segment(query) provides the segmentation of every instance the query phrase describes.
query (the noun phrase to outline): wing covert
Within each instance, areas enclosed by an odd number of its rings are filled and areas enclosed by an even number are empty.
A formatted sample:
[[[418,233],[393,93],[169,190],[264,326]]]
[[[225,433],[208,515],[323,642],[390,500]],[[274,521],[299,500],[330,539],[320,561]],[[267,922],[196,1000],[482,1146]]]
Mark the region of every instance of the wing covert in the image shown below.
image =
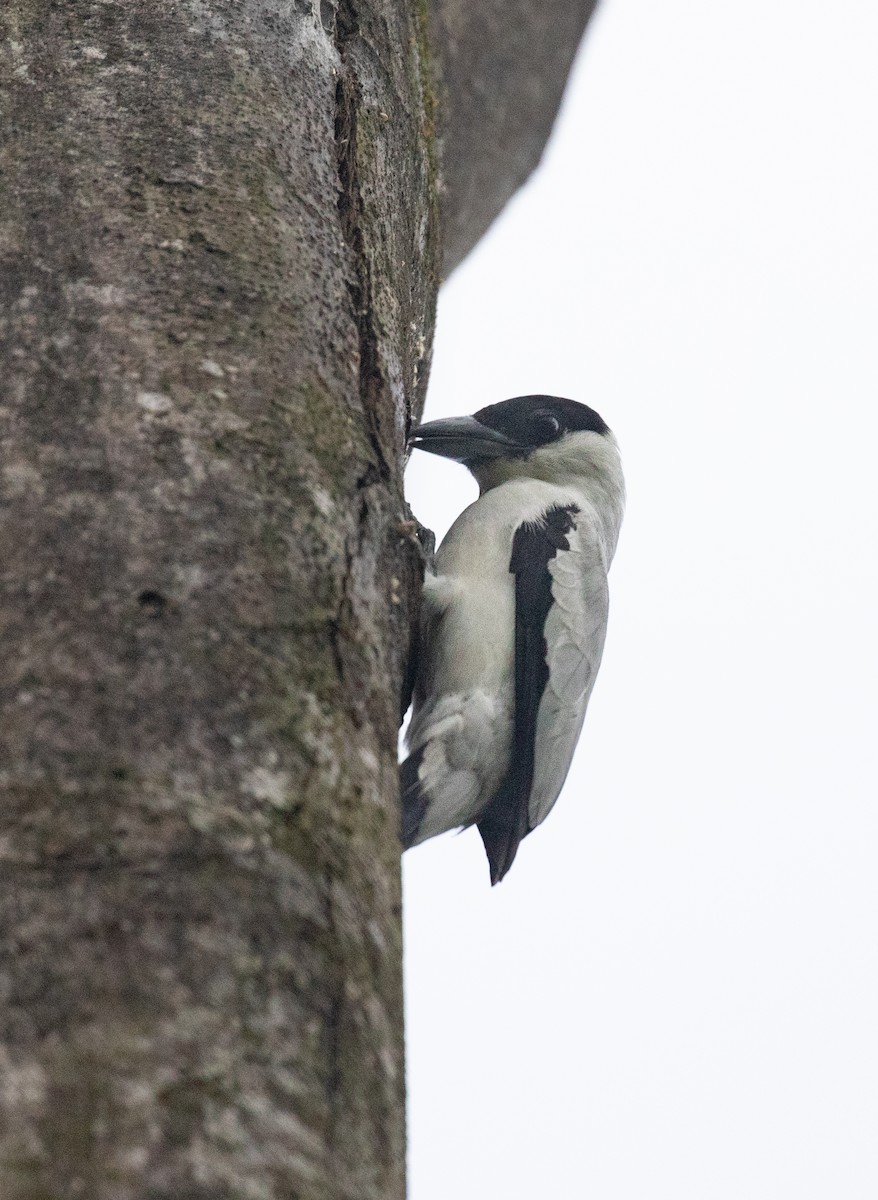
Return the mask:
[[[547,632],[551,638],[551,614],[556,605],[553,565],[563,561],[570,549],[569,534],[576,529],[575,518],[579,511],[575,504],[552,507],[538,522],[522,524],[514,534],[509,569],[515,575],[515,712],[510,765],[499,789],[477,823],[490,863],[492,884],[500,881],[511,866],[520,843],[536,822],[531,820],[531,798],[536,763],[538,724],[543,700],[551,674],[555,648],[547,649]],[[555,668],[569,675],[575,690],[577,667],[558,661]],[[563,588],[564,603],[573,603]],[[570,682],[561,691],[569,690]]]
[[[545,819],[555,802],[565,781],[579,737],[602,656],[608,619],[609,597],[606,569],[597,534],[583,517],[571,538],[569,551],[551,562],[553,605],[546,622],[549,677],[541,698],[536,722],[534,780],[529,800],[529,825],[532,830]]]

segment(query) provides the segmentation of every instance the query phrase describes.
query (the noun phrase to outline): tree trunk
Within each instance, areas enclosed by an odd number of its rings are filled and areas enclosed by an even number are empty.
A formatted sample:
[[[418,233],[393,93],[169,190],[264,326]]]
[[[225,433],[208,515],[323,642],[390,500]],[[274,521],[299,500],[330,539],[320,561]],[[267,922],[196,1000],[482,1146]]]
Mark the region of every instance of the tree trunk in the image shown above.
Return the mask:
[[[438,0],[430,5],[430,27],[439,94],[443,265],[447,274],[461,261],[537,165],[557,112],[574,54],[598,0]]]
[[[436,184],[424,5],[394,0],[6,0],[0,17],[0,633],[0,1195],[5,1200],[379,1200],[401,1200],[405,1186],[396,741],[397,701],[419,577],[418,554],[405,524],[401,466],[412,411],[419,412],[428,369],[437,276]],[[449,202],[459,247],[481,230]]]

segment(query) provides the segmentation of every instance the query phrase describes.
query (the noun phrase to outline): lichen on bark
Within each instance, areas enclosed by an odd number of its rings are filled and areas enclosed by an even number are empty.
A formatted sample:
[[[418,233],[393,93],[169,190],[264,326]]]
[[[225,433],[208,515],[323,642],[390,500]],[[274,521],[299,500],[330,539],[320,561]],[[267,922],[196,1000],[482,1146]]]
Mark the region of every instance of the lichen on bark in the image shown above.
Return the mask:
[[[89,0],[54,6],[11,0],[2,11],[2,449],[2,861],[0,1193],[9,1200],[55,1197],[400,1197],[403,1192],[403,1070],[395,784],[395,695],[417,562],[402,534],[401,458],[411,406],[421,403],[432,328],[436,239],[414,22],[406,4],[316,6],[256,0],[162,0],[148,6]],[[336,140],[341,91],[352,144]]]
[[[551,0],[549,6],[410,0],[6,0],[0,10],[0,1087],[0,1195],[5,1200],[401,1200],[404,1193],[404,1094],[396,747],[397,699],[419,595],[420,555],[406,530],[402,475],[408,428],[420,415],[431,352],[439,260],[438,197],[443,196],[446,265],[470,247],[537,157],[591,0]]]

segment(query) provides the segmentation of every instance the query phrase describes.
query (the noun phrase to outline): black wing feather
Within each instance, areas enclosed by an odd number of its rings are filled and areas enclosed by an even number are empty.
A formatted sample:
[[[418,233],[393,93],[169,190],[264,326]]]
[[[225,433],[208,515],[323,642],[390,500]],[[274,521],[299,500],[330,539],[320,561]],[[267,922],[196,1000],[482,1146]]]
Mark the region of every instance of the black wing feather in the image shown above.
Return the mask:
[[[568,533],[575,528],[574,515],[580,510],[574,505],[552,507],[537,523],[521,525],[514,535],[509,569],[515,576],[515,711],[512,752],[507,775],[477,824],[489,859],[492,885],[498,883],[509,870],[521,841],[529,832],[529,801],[533,780],[537,713],[549,676],[545,624],[553,602],[549,564],[560,550],[569,550]]]
[[[400,767],[401,839],[404,849],[410,848],[414,843],[427,808],[427,798],[420,784],[418,776],[425,748],[421,747],[406,758]]]

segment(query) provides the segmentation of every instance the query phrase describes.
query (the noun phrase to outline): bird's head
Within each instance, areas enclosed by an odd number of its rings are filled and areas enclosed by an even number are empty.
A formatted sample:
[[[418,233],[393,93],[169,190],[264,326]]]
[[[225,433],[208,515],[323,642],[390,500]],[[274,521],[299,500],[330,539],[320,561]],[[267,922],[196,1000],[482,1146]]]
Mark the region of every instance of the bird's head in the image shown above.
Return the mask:
[[[614,437],[600,415],[588,406],[569,399],[540,395],[518,397],[485,407],[472,416],[441,419],[421,425],[413,432],[412,445],[416,448],[461,462],[472,472],[483,492],[514,478],[537,478],[554,484],[591,478],[598,480],[604,475],[618,473],[618,451]]]

